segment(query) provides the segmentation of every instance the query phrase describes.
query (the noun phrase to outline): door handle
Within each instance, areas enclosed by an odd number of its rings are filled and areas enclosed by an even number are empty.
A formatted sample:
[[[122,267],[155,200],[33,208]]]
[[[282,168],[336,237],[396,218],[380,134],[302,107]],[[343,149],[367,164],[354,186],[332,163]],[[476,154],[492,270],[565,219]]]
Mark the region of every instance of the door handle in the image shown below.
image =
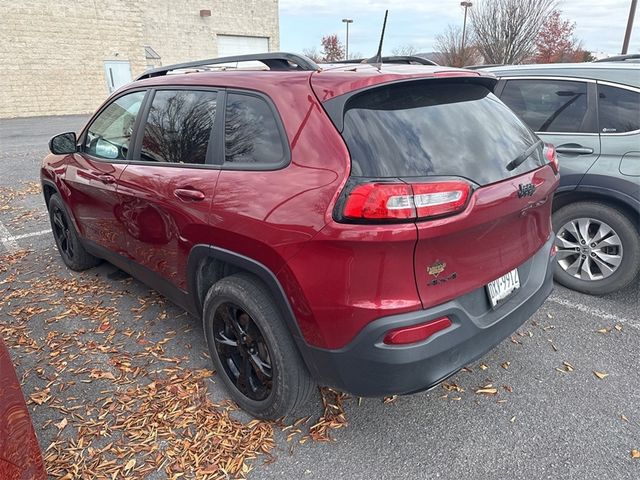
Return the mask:
[[[116,178],[113,176],[109,174],[101,174],[97,175],[97,177],[102,183],[107,184],[113,184],[116,182]]]
[[[578,145],[562,145],[557,147],[556,148],[556,152],[566,154],[575,154],[582,155],[591,154],[594,152],[593,148],[585,147]]]
[[[205,194],[201,191],[193,189],[183,189],[179,188],[174,190],[174,194],[180,199],[184,201],[199,201],[204,200]]]

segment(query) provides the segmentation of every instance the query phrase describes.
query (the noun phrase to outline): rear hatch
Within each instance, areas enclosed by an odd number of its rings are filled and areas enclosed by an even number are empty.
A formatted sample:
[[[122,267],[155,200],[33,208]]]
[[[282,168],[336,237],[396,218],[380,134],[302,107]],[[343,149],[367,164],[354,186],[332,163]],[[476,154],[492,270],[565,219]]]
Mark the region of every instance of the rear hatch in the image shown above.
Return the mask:
[[[335,120],[335,106],[328,108],[349,149],[352,163],[351,176],[333,214],[337,221],[359,223],[414,222],[417,232],[414,259],[415,280],[424,308],[436,305],[482,287],[520,266],[543,246],[551,233],[551,199],[558,182],[556,171],[550,164],[543,144],[515,114],[491,93],[485,79],[461,78],[442,78],[394,83],[367,89],[342,100],[342,118]]]

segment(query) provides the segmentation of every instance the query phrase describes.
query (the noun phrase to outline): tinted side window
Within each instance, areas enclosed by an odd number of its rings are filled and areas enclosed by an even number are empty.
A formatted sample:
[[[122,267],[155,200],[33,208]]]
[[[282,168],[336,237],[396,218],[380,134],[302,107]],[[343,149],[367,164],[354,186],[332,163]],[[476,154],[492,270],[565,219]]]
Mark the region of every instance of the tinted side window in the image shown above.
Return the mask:
[[[88,130],[84,144],[84,151],[94,157],[116,160],[126,160],[135,121],[146,92],[140,91],[120,97],[105,108],[93,122]]]
[[[619,133],[628,132],[640,129],[640,93],[624,89],[603,85],[598,85],[599,128],[601,133]]]
[[[536,132],[587,132],[586,118],[587,113],[587,84],[583,82],[548,80],[508,80],[501,96],[501,100],[505,103],[515,112]]]
[[[284,149],[277,122],[271,109],[265,100],[255,96],[229,93],[227,97],[227,102],[225,114],[225,161],[236,164],[280,164],[284,157]]]
[[[160,90],[155,93],[145,126],[142,142],[141,157],[143,161],[196,164],[205,164],[216,112],[216,92],[180,90]]]

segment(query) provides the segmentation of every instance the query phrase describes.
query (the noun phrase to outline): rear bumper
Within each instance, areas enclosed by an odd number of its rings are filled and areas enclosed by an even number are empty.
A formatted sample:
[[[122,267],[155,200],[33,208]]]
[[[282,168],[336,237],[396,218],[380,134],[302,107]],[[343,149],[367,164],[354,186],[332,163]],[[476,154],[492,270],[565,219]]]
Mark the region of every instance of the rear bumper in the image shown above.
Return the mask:
[[[518,268],[522,286],[496,309],[491,309],[484,287],[478,289],[457,299],[426,310],[380,318],[370,323],[344,348],[333,350],[311,347],[307,358],[312,366],[312,373],[318,382],[360,396],[378,396],[413,393],[431,388],[486,353],[511,334],[536,312],[554,288],[552,280],[554,261],[550,254],[554,236],[531,258]],[[447,315],[452,320],[452,326],[418,343],[400,346],[391,346],[383,343],[383,336],[392,329],[421,323]]]

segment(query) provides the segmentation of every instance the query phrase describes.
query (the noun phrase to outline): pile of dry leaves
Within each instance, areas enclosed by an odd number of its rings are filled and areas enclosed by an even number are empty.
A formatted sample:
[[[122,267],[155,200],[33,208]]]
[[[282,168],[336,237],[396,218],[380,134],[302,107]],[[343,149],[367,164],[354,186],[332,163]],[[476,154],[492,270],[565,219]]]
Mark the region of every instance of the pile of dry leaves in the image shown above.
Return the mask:
[[[238,408],[230,401],[214,402],[210,394],[212,370],[187,365],[194,352],[170,356],[166,347],[180,335],[170,327],[173,319],[163,298],[154,293],[139,297],[138,306],[125,310],[117,307],[118,299],[129,296],[130,281],[108,283],[96,276],[69,273],[52,260],[53,251],[38,255],[26,252],[0,257],[0,332],[20,366],[26,396],[35,409],[49,409],[48,414],[36,416],[54,418],[35,428],[39,434],[52,439],[43,449],[49,475],[67,480],[78,478],[89,479],[144,478],[153,472],[161,472],[169,479],[186,478],[208,479],[243,478],[253,467],[258,456],[270,463],[275,447],[274,433],[282,429],[290,442],[329,441],[331,431],[346,426],[344,403],[347,395],[327,388],[321,390],[323,412],[315,421],[308,417],[292,422],[238,421],[233,412]],[[154,322],[167,322],[159,329],[165,338],[149,340],[148,333]]]

